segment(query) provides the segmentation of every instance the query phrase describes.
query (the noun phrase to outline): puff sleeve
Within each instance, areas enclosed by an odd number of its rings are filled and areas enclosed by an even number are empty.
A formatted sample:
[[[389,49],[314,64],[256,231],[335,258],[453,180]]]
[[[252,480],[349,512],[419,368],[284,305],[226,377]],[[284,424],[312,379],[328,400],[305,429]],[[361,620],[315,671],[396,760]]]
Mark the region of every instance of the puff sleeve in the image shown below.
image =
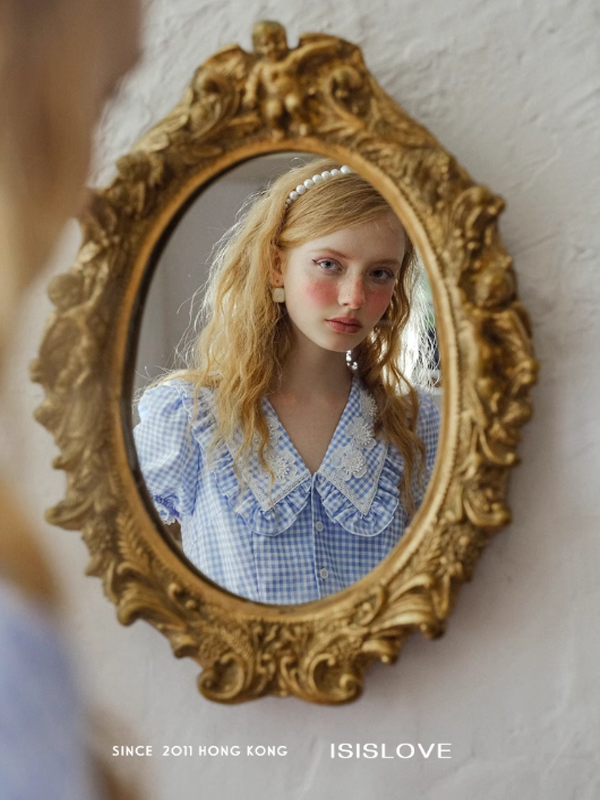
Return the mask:
[[[134,428],[134,438],[141,470],[154,504],[163,522],[169,524],[192,514],[196,501],[197,487],[201,466],[201,449],[191,433],[190,417],[185,401],[186,385],[178,381],[153,387],[144,394],[138,407],[141,422]]]

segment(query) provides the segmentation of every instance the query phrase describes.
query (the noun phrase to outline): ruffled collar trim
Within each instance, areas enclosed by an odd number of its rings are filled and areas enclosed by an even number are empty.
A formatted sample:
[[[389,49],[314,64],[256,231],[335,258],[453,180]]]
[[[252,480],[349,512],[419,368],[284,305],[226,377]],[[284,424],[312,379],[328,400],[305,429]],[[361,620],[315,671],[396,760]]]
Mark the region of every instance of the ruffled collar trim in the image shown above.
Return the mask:
[[[375,437],[374,426],[377,409],[375,401],[358,379],[354,378],[348,400],[322,462],[317,471],[312,475],[294,446],[271,404],[267,399],[263,400],[263,408],[270,433],[270,439],[265,451],[265,461],[272,471],[274,480],[260,462],[257,453],[253,452],[239,470],[255,496],[263,511],[268,511],[302,483],[314,480],[318,489],[324,479],[328,480],[350,501],[361,514],[367,514],[376,492],[380,474],[387,452],[388,444]],[[233,453],[239,445],[238,441],[228,443],[228,449]]]
[[[402,457],[391,458],[388,443],[375,436],[374,426],[377,410],[375,401],[359,379],[354,378],[347,403],[319,469],[312,475],[303,461],[268,400],[263,399],[263,409],[271,435],[264,452],[265,461],[272,473],[261,464],[256,447],[248,455],[239,459],[234,467],[234,460],[242,442],[241,431],[214,446],[211,456],[211,468],[222,493],[228,499],[233,511],[241,516],[252,531],[266,535],[276,535],[290,527],[308,502],[312,487],[319,493],[324,508],[329,518],[356,535],[369,536],[379,533],[391,522],[399,502],[398,488],[403,470]],[[193,393],[180,384],[182,399],[190,414],[192,433],[206,453],[213,446],[216,421],[213,390],[201,388],[198,400],[198,414],[194,413]]]

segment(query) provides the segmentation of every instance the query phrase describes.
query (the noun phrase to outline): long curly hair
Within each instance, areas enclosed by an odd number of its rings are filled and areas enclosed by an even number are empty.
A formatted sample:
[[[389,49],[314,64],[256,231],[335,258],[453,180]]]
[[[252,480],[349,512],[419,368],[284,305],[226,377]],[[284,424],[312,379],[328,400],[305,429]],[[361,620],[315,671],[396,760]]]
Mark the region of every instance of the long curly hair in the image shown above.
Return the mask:
[[[263,463],[269,433],[260,401],[278,387],[284,366],[293,346],[293,330],[284,304],[273,302],[269,277],[279,251],[290,249],[349,226],[379,219],[393,213],[387,201],[358,172],[343,173],[314,185],[286,208],[285,200],[295,187],[317,173],[340,166],[328,158],[313,160],[280,176],[254,200],[219,245],[213,259],[200,316],[201,331],[187,356],[187,368],[162,379],[183,378],[196,386],[196,397],[201,387],[213,388],[220,437],[227,438],[236,430],[242,431],[243,440],[238,457],[256,447]],[[424,465],[425,447],[415,432],[419,405],[418,394],[402,372],[402,333],[410,315],[416,258],[412,243],[406,238],[406,248],[390,305],[379,323],[352,353],[352,369],[375,398],[378,411],[375,426],[377,434],[397,447],[403,457],[405,468],[399,491],[410,514],[414,510],[413,489],[415,479],[420,483]]]

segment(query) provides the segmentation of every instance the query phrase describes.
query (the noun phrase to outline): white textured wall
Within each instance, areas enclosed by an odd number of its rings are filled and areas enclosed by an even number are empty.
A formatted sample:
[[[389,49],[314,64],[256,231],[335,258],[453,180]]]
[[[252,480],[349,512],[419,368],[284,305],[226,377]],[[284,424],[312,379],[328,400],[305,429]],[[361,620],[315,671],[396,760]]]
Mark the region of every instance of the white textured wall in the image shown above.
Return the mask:
[[[39,525],[42,544],[63,581],[68,629],[88,699],[106,718],[109,743],[153,743],[157,756],[120,762],[124,774],[136,779],[147,800],[201,798],[361,798],[367,796],[459,800],[467,799],[592,800],[600,796],[598,703],[600,519],[598,481],[600,470],[599,378],[600,314],[599,135],[600,101],[599,14],[596,0],[368,0],[263,0],[253,3],[206,0],[152,0],[146,26],[147,56],[100,127],[97,176],[106,181],[112,161],[175,102],[195,67],[220,45],[234,40],[249,49],[252,23],[261,18],[277,18],[287,26],[291,44],[302,31],[325,30],[361,44],[368,65],[389,93],[432,130],[474,176],[508,199],[501,230],[518,270],[521,295],[532,316],[542,373],[535,395],[535,419],[525,428],[521,466],[513,475],[510,498],[516,522],[494,541],[477,569],[474,583],[463,589],[446,637],[435,643],[413,637],[395,668],[376,666],[369,674],[365,696],[353,706],[335,709],[273,699],[231,708],[211,704],[195,692],[195,664],[175,661],[165,640],[145,623],[122,629],[96,581],[82,576],[88,555],[78,535]],[[14,476],[28,487],[26,505],[35,520],[63,494],[63,477],[48,468],[54,450],[47,434],[30,420],[40,389],[28,384],[26,365],[35,352],[48,306],[41,284],[30,292],[1,401],[15,437],[1,448]],[[330,761],[328,742],[452,742],[452,760]],[[240,744],[283,743],[290,749],[287,758],[163,759],[160,744]],[[63,269],[74,243],[72,230],[54,269]]]

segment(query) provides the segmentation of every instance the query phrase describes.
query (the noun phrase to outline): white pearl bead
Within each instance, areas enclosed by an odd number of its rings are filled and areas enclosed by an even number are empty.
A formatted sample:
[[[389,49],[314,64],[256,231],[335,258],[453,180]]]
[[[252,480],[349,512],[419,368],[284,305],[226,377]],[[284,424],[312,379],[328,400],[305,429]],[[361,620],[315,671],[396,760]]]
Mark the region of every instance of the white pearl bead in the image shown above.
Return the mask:
[[[354,170],[347,165],[342,165],[339,169],[335,168],[330,171],[326,170],[319,174],[316,174],[311,178],[306,179],[303,183],[298,185],[295,190],[289,193],[285,205],[288,206],[301,195],[313,186],[333,177],[339,176],[341,174],[348,174],[353,172]]]

